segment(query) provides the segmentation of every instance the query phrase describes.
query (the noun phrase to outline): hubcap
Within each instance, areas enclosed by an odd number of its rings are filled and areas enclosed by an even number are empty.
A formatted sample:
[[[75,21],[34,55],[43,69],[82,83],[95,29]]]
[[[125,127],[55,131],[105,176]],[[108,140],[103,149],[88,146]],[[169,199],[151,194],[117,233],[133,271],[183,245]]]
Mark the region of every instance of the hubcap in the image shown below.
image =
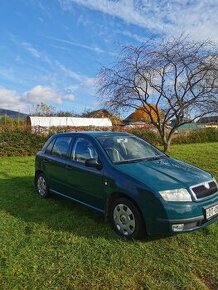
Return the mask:
[[[132,235],[135,230],[135,218],[133,213],[129,207],[127,205],[123,204],[118,204],[114,209],[113,214],[114,222],[116,227],[120,233],[126,236]]]
[[[42,196],[46,194],[46,190],[47,188],[45,178],[44,180],[43,176],[40,176],[37,181],[37,188],[40,195]]]

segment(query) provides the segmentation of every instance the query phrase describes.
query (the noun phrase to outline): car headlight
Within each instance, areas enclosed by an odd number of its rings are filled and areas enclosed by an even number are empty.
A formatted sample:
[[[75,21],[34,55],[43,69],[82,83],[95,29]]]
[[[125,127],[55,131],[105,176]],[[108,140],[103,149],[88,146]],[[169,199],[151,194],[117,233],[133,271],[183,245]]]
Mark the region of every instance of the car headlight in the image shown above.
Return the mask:
[[[162,197],[165,201],[192,201],[192,199],[190,193],[184,188],[180,188],[182,189],[177,189],[161,191],[159,192]]]

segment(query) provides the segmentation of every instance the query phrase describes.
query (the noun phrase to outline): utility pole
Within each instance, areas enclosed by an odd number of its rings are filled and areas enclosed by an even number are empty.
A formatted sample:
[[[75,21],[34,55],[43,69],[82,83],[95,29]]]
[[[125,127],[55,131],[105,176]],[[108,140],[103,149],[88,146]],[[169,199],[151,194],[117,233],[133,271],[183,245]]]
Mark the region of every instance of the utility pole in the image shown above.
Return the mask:
[[[18,123],[19,124],[17,124],[19,128],[20,115],[20,111],[18,111],[18,113],[17,117],[18,119],[17,118]]]

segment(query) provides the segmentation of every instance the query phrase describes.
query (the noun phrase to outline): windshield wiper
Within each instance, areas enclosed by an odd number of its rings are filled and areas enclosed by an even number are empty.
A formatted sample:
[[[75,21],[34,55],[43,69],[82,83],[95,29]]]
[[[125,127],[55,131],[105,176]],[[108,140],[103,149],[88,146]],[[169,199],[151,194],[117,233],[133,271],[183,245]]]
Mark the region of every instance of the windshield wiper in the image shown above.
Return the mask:
[[[137,159],[124,160],[122,161],[114,162],[114,164],[122,164],[131,163],[135,163],[143,161],[149,161],[156,160],[167,157],[165,155],[161,155],[161,156],[150,157],[146,157]]]
[[[115,164],[119,164],[130,163],[134,163],[142,161],[146,159],[147,158],[141,158],[139,159],[134,159],[119,161],[113,163]]]
[[[145,159],[148,161],[158,160],[164,158],[168,156],[165,155],[162,155],[158,156],[152,157]]]

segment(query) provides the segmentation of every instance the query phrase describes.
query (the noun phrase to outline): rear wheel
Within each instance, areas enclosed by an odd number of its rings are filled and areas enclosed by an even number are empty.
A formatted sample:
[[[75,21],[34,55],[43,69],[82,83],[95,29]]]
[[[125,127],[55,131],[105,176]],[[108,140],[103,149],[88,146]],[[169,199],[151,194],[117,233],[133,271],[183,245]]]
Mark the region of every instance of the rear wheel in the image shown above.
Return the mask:
[[[43,173],[39,173],[36,178],[36,187],[37,191],[41,197],[45,198],[48,197],[49,193],[48,185],[45,177]]]
[[[110,218],[113,227],[117,233],[128,238],[129,239],[138,239],[142,238],[145,234],[145,229],[143,220],[141,214],[138,209],[134,204],[133,202],[126,198],[117,198],[113,203],[111,207],[110,214]]]

